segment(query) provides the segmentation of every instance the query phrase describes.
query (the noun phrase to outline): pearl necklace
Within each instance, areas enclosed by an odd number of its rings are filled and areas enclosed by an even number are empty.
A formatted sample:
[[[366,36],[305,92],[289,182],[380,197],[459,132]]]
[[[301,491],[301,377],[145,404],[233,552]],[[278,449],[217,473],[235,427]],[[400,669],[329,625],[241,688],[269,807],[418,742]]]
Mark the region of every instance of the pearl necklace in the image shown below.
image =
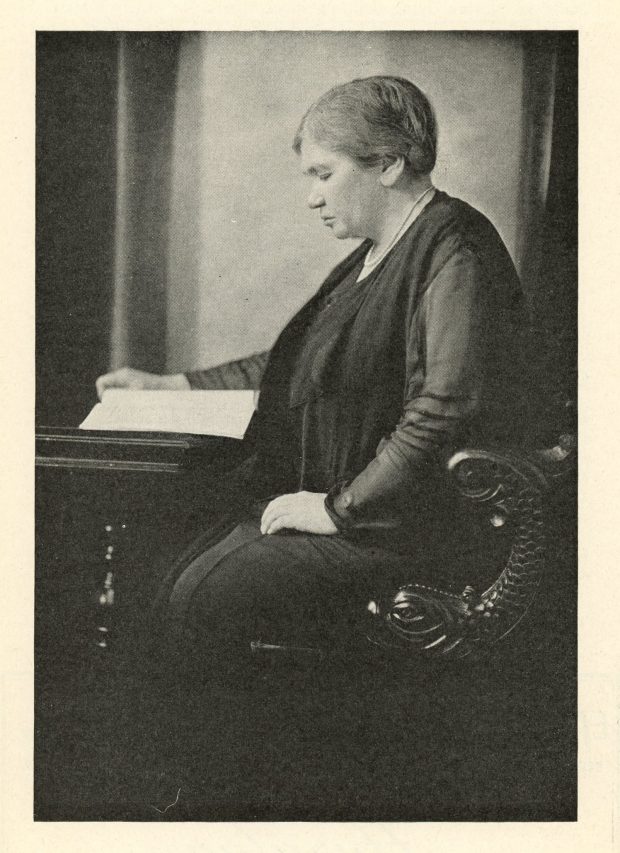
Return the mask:
[[[419,205],[428,194],[436,188],[430,186],[417,198],[408,212],[405,218],[387,246],[376,258],[371,257],[374,249],[374,244],[369,250],[364,260],[363,267],[364,271],[370,270],[379,264],[388,253],[400,237],[405,229],[410,223]]]

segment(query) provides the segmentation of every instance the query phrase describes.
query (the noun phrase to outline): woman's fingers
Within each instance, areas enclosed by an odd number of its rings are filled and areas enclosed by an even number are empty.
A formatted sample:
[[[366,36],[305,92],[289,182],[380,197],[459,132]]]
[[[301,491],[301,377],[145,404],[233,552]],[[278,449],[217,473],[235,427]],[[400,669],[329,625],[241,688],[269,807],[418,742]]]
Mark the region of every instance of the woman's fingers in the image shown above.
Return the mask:
[[[101,400],[103,394],[107,387],[118,387],[118,381],[116,377],[118,372],[111,372],[98,377],[95,384],[98,397]]]
[[[191,390],[190,384],[184,373],[164,375],[150,373],[127,367],[124,367],[98,377],[95,384],[99,400],[107,388],[122,388],[136,390]]]
[[[130,368],[121,368],[98,377],[96,381],[96,388],[99,399],[101,399],[104,392],[107,388],[118,387],[125,388],[130,387],[134,379],[134,371]]]
[[[293,529],[298,531],[325,535],[337,533],[337,529],[332,520],[327,513],[324,505],[325,493],[312,493],[303,491],[298,493],[282,495],[271,501],[266,508],[261,519],[261,534],[272,534],[284,528]]]
[[[268,525],[264,531],[266,535],[272,535],[283,529],[299,529],[294,520],[290,515],[282,514],[276,518]]]
[[[282,515],[288,513],[290,508],[289,500],[286,499],[293,496],[288,495],[284,495],[276,498],[270,502],[264,511],[261,520],[261,531],[263,534],[268,532],[268,530],[276,519]]]
[[[137,390],[157,388],[161,383],[162,377],[142,371],[127,367],[124,367],[119,369],[105,374],[97,378],[96,383],[96,389],[100,400],[106,388],[121,388]]]

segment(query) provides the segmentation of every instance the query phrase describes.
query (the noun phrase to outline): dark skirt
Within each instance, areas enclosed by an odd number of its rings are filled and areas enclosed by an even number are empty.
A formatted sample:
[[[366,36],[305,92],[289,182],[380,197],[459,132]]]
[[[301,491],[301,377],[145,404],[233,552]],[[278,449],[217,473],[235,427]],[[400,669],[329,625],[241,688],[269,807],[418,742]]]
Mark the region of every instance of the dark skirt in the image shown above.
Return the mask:
[[[359,537],[353,538],[341,534],[321,535],[284,531],[271,535],[260,534],[260,521],[266,501],[252,506],[243,519],[219,538],[211,537],[201,552],[191,551],[166,589],[165,614],[166,635],[176,658],[193,671],[207,676],[217,670],[232,672],[249,660],[253,643],[332,649],[362,640],[369,601],[388,585],[412,579],[411,560]]]

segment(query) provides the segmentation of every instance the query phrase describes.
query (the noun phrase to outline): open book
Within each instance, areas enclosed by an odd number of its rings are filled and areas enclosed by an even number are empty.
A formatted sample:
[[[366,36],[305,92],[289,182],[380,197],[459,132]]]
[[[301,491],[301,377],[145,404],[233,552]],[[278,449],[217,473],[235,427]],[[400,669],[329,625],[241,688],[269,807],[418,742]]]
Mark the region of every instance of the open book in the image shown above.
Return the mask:
[[[147,431],[186,433],[243,438],[254,409],[255,392],[251,390],[167,391],[109,389],[104,392],[101,403],[96,404],[79,428],[84,430]]]

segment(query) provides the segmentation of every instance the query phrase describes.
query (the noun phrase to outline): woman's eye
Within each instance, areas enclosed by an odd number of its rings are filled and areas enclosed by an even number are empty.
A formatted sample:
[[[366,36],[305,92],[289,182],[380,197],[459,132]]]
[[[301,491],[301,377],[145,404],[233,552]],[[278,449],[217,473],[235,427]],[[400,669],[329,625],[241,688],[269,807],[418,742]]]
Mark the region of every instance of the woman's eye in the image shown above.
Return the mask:
[[[331,178],[331,173],[325,173],[327,174],[322,174],[318,176],[320,181],[326,181],[330,176]]]

